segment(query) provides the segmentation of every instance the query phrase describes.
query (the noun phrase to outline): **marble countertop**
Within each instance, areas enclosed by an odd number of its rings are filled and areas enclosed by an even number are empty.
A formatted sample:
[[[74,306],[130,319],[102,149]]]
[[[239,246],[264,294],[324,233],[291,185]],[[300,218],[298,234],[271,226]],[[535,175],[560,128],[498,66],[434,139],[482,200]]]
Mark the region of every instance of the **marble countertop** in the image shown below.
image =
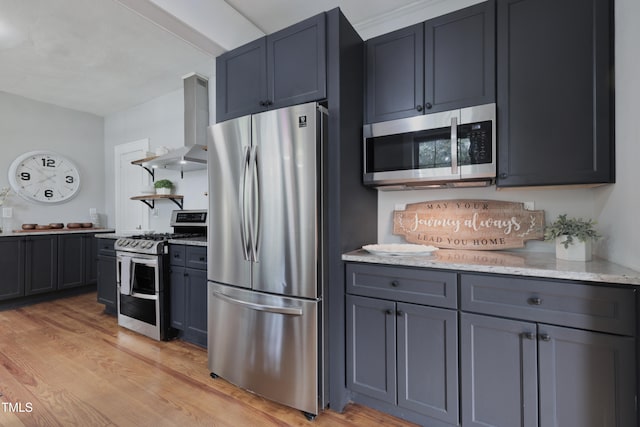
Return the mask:
[[[18,230],[6,233],[1,233],[0,238],[5,237],[14,237],[27,236],[40,235],[63,234],[93,233],[96,233],[96,235],[102,237],[102,233],[111,233],[115,230],[106,228],[73,228],[71,229],[65,228],[61,229],[33,230]]]
[[[555,253],[533,252],[481,251],[451,250],[442,249],[436,252],[434,256],[375,256],[362,249],[343,254],[342,259],[346,261],[413,267],[425,267],[460,271],[505,274],[523,276],[633,285],[640,285],[640,272],[619,265],[602,259],[596,258],[589,262],[567,261],[555,259]]]
[[[204,237],[197,237],[182,239],[169,239],[168,242],[170,244],[177,244],[195,246],[200,246],[207,247],[207,238],[203,236]],[[124,237],[130,237],[127,235],[112,233],[105,233],[107,234],[102,234],[95,236],[99,238],[116,239]]]

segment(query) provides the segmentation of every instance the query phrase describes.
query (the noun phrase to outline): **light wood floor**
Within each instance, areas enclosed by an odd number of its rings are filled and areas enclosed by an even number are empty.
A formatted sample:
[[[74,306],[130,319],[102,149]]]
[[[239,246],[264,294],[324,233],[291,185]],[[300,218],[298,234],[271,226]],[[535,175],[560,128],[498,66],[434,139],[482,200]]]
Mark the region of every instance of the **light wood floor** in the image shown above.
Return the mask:
[[[181,341],[157,342],[118,326],[115,317],[104,314],[102,305],[96,303],[95,293],[78,296],[7,311],[0,312],[0,426],[230,426],[406,426],[410,424],[359,405],[349,404],[342,414],[329,410],[323,412],[311,423],[300,412],[266,400],[236,387],[221,379],[212,380],[209,376],[206,350]]]

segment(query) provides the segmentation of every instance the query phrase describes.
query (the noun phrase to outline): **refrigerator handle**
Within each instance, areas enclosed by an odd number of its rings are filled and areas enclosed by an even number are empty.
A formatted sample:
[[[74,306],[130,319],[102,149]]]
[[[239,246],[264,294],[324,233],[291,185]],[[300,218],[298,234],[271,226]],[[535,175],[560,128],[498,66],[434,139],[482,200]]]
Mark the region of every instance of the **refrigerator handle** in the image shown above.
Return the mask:
[[[213,296],[233,304],[239,305],[253,310],[286,315],[299,316],[303,316],[303,310],[299,308],[282,307],[276,306],[267,305],[259,304],[233,298],[222,293],[213,291]]]
[[[247,212],[247,176],[249,171],[250,155],[250,147],[246,145],[244,152],[242,178],[239,190],[240,220],[240,238],[242,244],[244,259],[249,262],[249,248],[250,244],[247,238],[248,233]]]
[[[253,146],[251,154],[251,170],[250,174],[251,184],[251,194],[250,198],[251,202],[251,206],[250,233],[251,243],[250,247],[252,260],[259,263],[260,228],[260,192],[259,171],[258,148]]]

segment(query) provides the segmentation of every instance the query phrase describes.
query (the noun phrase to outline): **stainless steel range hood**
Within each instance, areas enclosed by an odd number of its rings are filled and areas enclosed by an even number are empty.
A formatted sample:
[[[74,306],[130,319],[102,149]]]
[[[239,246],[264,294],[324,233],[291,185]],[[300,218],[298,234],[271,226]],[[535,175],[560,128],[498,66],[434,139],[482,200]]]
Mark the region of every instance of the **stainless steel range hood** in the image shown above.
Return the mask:
[[[206,133],[209,122],[208,79],[200,75],[194,73],[183,77],[184,89],[184,146],[171,150],[167,153],[144,163],[143,166],[155,169],[160,168],[184,171],[203,169],[207,168]]]

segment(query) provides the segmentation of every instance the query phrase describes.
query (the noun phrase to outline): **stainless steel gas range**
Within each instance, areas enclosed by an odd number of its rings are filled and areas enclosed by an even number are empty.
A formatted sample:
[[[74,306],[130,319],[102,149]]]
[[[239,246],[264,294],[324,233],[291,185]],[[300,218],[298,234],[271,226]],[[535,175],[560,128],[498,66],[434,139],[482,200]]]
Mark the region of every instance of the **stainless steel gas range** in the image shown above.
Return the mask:
[[[206,239],[207,229],[207,210],[177,210],[172,212],[171,225],[174,229],[174,233],[146,234],[136,235],[117,239],[114,246],[117,259],[117,283],[118,289],[117,298],[118,324],[157,340],[167,340],[176,336],[170,325],[170,306],[168,246],[169,240],[192,239]]]

